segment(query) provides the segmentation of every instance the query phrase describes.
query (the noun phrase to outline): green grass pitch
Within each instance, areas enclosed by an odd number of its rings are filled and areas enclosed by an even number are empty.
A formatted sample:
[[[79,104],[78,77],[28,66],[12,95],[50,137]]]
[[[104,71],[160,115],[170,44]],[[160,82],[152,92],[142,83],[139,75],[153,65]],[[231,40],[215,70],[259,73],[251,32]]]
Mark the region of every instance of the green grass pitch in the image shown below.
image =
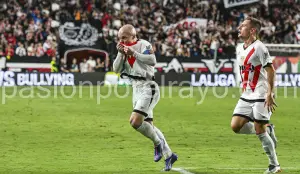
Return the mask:
[[[3,98],[5,92],[8,96],[14,92],[12,88],[1,89],[0,130],[0,173],[11,174],[25,174],[30,173],[35,174],[58,173],[125,174],[159,174],[164,166],[163,160],[157,163],[153,162],[153,144],[129,126],[129,119],[132,109],[131,94],[125,98],[126,90],[125,86],[111,89],[113,94],[106,98],[97,98],[97,92],[105,96],[110,90],[106,87],[92,89],[93,95],[88,87],[73,87],[57,88],[49,87],[43,90],[36,88],[17,88],[16,97]],[[232,132],[230,126],[231,115],[239,96],[239,89],[230,87],[227,92],[224,88],[210,88],[206,91],[202,87],[200,92],[198,88],[181,88],[177,87],[169,88],[164,86],[161,99],[154,111],[155,124],[163,131],[172,150],[178,154],[179,160],[175,163],[174,168],[184,168],[191,173],[198,174],[251,174],[262,173],[268,165],[268,160],[256,135],[237,135]],[[279,161],[283,169],[283,173],[300,174],[300,113],[300,89],[289,88],[285,90],[281,88],[277,90],[278,96],[277,101],[278,107],[271,120],[276,126],[276,132],[279,142],[277,150]],[[172,170],[170,173],[181,173]],[[200,94],[206,93],[205,98]],[[122,97],[118,98],[116,92]],[[226,91],[227,95],[221,96]],[[23,95],[28,98],[21,97]]]

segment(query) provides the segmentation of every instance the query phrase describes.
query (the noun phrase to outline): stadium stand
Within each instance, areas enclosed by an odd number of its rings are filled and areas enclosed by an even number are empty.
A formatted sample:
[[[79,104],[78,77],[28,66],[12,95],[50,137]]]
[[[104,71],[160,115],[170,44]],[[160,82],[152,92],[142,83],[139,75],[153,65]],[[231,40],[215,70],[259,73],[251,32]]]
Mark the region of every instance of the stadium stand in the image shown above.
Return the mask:
[[[258,16],[263,23],[263,27],[260,36],[261,40],[266,43],[278,43],[293,44],[300,43],[300,0],[270,0],[267,6],[263,1],[246,5],[230,8],[225,8],[222,0],[209,1],[207,0],[166,0],[162,1],[158,0],[68,0],[64,1],[60,0],[8,0],[1,3],[0,10],[0,56],[4,56],[9,61],[14,56],[18,56],[53,57],[57,56],[57,48],[60,42],[59,27],[66,22],[74,22],[78,27],[82,23],[89,23],[97,29],[99,34],[99,39],[103,40],[104,45],[104,50],[110,54],[110,59],[116,55],[117,32],[119,27],[127,22],[136,26],[140,38],[143,38],[153,43],[153,47],[157,56],[212,57],[216,54],[225,56],[234,54],[236,45],[239,41],[237,38],[237,28],[241,21],[248,16]],[[197,28],[189,26],[193,24],[179,22],[190,18],[195,18],[202,19],[206,21],[205,25]],[[72,62],[67,61],[70,67]]]

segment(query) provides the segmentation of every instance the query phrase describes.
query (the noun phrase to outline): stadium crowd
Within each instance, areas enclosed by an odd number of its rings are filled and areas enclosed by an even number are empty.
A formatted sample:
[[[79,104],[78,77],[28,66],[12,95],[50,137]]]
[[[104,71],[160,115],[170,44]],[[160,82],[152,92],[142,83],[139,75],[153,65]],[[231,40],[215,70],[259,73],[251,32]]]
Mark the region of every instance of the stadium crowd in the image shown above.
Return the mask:
[[[259,38],[264,42],[269,43],[277,43],[294,44],[300,41],[300,37],[296,34],[297,26],[300,30],[300,0],[269,0],[269,5],[260,2],[228,9],[224,8],[223,1],[219,0],[210,1],[206,0],[104,0],[27,0],[8,0],[0,4],[0,56],[6,56],[9,60],[13,55],[26,56],[35,56],[39,57],[45,55],[54,57],[59,40],[58,27],[66,21],[72,21],[76,23],[87,22],[91,24],[98,29],[101,39],[105,41],[106,47],[106,51],[110,53],[112,58],[116,53],[117,33],[119,28],[126,23],[132,24],[137,28],[139,38],[146,39],[152,43],[156,55],[173,56],[183,56],[187,57],[196,56],[202,56],[213,57],[216,53],[219,55],[234,54],[236,45],[239,41],[237,37],[237,26],[248,16],[258,16],[263,23],[263,27]],[[178,22],[187,18],[198,18],[207,19],[207,23],[206,27],[186,27],[183,25],[178,25]]]

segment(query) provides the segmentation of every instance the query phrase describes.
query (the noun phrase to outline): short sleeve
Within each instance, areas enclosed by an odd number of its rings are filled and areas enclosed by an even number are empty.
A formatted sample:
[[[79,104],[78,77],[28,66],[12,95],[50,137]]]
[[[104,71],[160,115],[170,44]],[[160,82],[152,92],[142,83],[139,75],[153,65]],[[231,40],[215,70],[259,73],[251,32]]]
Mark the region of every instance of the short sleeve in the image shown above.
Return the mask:
[[[256,49],[256,53],[263,67],[267,66],[268,64],[272,64],[272,59],[268,51],[266,46],[262,44],[260,44]]]

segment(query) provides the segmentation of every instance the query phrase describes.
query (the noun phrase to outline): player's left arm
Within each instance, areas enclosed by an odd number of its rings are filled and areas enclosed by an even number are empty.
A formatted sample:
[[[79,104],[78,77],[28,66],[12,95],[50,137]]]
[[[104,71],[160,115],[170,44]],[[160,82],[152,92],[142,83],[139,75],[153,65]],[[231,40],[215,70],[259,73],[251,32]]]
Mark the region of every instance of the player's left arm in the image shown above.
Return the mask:
[[[275,70],[272,64],[270,63],[269,63],[263,68],[265,69],[267,73],[268,89],[268,94],[267,92],[268,96],[270,95],[271,97],[274,91],[275,74]]]
[[[268,109],[268,111],[274,112],[275,110],[275,105],[277,108],[277,103],[276,105],[273,93],[274,95],[274,90],[275,76],[276,72],[272,63],[273,61],[265,45],[261,45],[261,46],[257,48],[257,53],[261,63],[264,69],[266,70],[267,74],[268,90],[265,103],[265,107],[266,105]]]
[[[143,46],[142,53],[140,53],[136,51],[129,47],[125,47],[125,49],[126,53],[133,56],[138,60],[148,65],[153,66],[156,64],[156,57],[153,50],[152,45],[148,42],[145,41],[145,43],[143,43]]]
[[[145,54],[139,53],[136,51],[134,51],[133,56],[138,60],[139,60],[144,63],[148,65],[153,66],[156,64],[156,57],[154,53],[153,52],[149,54]]]
[[[277,103],[276,105],[275,101],[273,93],[274,94],[273,90],[274,92],[274,85],[275,73],[276,75],[275,70],[272,64],[267,64],[267,67],[266,65],[265,69],[267,73],[268,89],[265,105],[266,106],[268,107],[268,111],[274,112],[275,110],[275,105],[277,108]]]

